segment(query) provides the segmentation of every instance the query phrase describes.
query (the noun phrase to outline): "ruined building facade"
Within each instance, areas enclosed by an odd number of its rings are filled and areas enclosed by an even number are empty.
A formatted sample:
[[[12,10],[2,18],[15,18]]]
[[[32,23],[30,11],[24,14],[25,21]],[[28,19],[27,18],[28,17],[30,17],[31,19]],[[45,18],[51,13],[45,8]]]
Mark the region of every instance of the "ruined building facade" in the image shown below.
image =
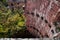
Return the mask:
[[[29,32],[37,37],[47,37],[51,38],[55,36],[54,35],[58,33],[58,30],[55,28],[60,26],[60,24],[59,26],[60,22],[60,0],[26,0],[25,11],[24,16],[25,14],[26,20],[27,31],[28,29],[29,31]]]
[[[16,11],[16,8],[19,9],[24,5],[25,5],[25,0],[6,0],[7,4],[8,2],[9,8],[13,9],[13,7]]]

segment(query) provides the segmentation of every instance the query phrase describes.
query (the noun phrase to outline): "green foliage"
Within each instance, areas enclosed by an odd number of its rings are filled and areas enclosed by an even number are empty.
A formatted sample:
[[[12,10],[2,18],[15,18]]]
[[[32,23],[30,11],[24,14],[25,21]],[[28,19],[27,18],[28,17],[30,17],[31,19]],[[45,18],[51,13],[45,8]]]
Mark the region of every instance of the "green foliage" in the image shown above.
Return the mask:
[[[7,0],[0,0],[6,7],[7,5]]]
[[[60,21],[57,21],[53,22],[56,28],[56,32],[60,32]]]
[[[11,35],[12,35],[18,31],[23,30],[21,31],[25,30],[25,18],[23,14],[23,10],[22,9],[16,10],[11,11],[11,10],[6,7],[1,3],[0,6],[0,37],[11,37]],[[14,12],[13,13],[13,11],[14,11]]]

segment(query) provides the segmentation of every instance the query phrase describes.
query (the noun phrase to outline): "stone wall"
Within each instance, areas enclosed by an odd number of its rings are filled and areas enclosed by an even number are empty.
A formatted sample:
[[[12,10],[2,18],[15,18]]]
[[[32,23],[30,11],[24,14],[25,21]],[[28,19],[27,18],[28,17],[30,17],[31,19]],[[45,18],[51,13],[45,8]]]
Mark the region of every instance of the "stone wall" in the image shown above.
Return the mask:
[[[15,9],[16,11],[16,8],[19,9],[25,4],[25,0],[6,0],[8,4],[10,9]]]
[[[60,1],[58,0],[26,0],[26,2],[25,13],[24,14],[26,18],[26,22],[27,30],[30,30],[28,31],[37,37],[47,37],[52,38],[54,34],[58,33],[56,31],[56,25],[55,27],[54,22],[59,21],[60,21]]]

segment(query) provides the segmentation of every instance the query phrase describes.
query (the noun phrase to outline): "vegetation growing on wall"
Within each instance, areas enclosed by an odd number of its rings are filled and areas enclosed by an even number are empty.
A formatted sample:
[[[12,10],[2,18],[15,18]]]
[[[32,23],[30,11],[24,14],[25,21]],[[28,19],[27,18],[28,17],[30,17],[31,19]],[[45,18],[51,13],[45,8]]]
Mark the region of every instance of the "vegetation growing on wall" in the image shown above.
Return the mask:
[[[21,32],[25,30],[26,29],[25,24],[25,18],[23,14],[23,9],[22,8],[18,10],[17,9],[12,11],[12,10],[6,7],[6,6],[2,3],[7,1],[3,0],[4,1],[0,2],[0,37],[11,37],[11,35],[12,35],[18,31],[23,30]]]

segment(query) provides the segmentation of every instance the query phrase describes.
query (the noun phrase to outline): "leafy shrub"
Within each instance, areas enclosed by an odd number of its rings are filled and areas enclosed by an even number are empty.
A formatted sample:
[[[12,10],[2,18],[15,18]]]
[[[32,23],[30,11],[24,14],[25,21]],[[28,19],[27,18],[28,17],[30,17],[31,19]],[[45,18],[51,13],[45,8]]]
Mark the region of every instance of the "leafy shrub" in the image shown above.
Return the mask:
[[[0,2],[0,37],[11,37],[11,35],[12,35],[18,31],[22,30],[21,33],[24,29],[25,31],[26,26],[25,28],[25,18],[23,14],[23,9],[22,8],[18,10],[14,10],[12,11],[6,7]]]

